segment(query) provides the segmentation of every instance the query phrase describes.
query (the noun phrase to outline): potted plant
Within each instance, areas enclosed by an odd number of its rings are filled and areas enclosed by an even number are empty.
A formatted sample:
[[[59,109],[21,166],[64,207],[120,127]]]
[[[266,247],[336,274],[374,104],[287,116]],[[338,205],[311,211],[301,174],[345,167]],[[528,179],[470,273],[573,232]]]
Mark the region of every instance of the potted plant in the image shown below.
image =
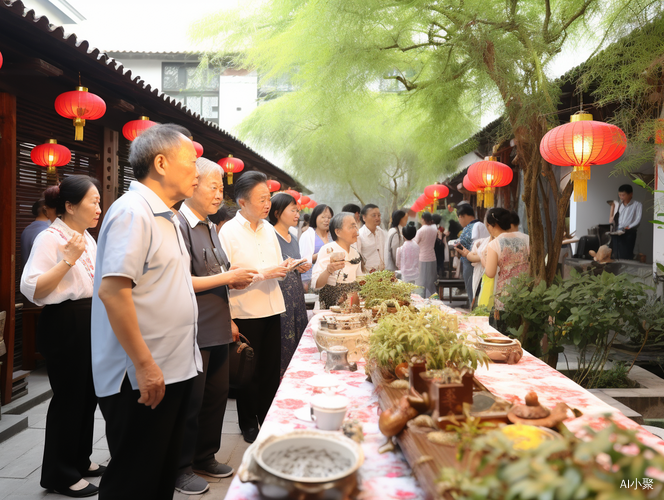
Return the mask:
[[[452,367],[460,371],[465,368],[474,370],[482,364],[487,365],[489,360],[485,353],[476,349],[465,342],[467,336],[459,334],[456,314],[448,314],[435,307],[428,307],[416,312],[409,308],[398,306],[396,312],[380,319],[370,338],[369,359],[379,367],[393,373],[398,364],[409,363],[414,357],[425,360],[427,368],[432,370]]]
[[[400,306],[409,305],[412,292],[417,288],[417,285],[407,283],[397,279],[392,271],[378,271],[364,276],[358,281],[360,288],[359,294],[365,301],[365,307],[370,309],[379,307],[381,304],[386,303],[391,312],[395,312],[396,306]]]

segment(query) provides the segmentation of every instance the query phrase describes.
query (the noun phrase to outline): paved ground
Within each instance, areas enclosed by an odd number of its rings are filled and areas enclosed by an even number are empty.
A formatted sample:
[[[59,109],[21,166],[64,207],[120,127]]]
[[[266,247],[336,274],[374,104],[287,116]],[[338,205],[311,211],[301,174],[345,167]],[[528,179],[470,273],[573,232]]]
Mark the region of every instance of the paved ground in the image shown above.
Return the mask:
[[[45,421],[48,404],[47,400],[24,413],[28,416],[28,428],[0,444],[0,500],[27,500],[68,498],[54,493],[48,493],[39,486],[43,448]],[[224,430],[221,449],[216,459],[223,463],[228,463],[237,470],[245,450],[248,446],[243,440],[238,427],[235,400],[230,400],[225,417]],[[110,457],[104,432],[105,427],[103,418],[98,408],[96,415],[94,445],[92,460],[101,464],[106,464]],[[197,496],[191,496],[175,493],[175,500],[193,499],[220,500],[224,498],[232,478],[216,479],[206,477],[211,487],[207,493]],[[100,478],[92,478],[91,482],[98,484]]]

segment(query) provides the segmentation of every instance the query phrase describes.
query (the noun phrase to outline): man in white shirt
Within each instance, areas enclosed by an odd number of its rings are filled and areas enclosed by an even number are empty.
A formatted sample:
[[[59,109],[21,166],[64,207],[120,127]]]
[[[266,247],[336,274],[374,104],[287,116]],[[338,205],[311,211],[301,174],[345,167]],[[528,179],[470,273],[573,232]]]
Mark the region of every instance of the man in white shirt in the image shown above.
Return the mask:
[[[374,271],[381,271],[385,269],[385,258],[384,254],[385,250],[386,234],[384,230],[380,227],[381,219],[380,209],[375,204],[367,204],[362,209],[361,214],[364,224],[359,230],[358,239],[356,245],[357,250],[363,258],[363,263],[364,271],[368,273]]]
[[[137,181],[132,182],[128,191],[109,208],[99,233],[92,311],[92,366],[96,393],[105,421],[111,461],[99,487],[99,499],[119,498],[140,500],[172,498],[192,379],[202,370],[201,355],[196,341],[198,308],[192,285],[189,255],[180,232],[178,220],[171,209],[178,201],[191,197],[197,182],[196,153],[191,140],[170,125],[155,125],[131,143],[130,160]]]
[[[614,226],[618,234],[613,234],[611,244],[613,252],[612,257],[615,259],[621,259],[632,260],[634,257],[634,250],[638,227],[640,223],[642,215],[642,204],[633,199],[633,189],[631,185],[627,184],[619,186],[619,196],[620,202],[613,217]]]

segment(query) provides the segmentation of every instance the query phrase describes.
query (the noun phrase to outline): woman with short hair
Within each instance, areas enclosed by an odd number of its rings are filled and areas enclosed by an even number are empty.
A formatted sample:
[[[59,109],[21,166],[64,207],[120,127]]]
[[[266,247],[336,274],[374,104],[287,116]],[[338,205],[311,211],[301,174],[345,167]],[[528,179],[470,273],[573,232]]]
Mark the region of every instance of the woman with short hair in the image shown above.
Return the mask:
[[[289,272],[284,279],[279,283],[284,299],[286,310],[281,316],[281,376],[283,376],[298,345],[301,337],[308,323],[308,319],[304,297],[304,289],[300,274],[310,270],[312,265],[306,262]],[[272,196],[272,204],[269,214],[269,220],[275,229],[281,249],[283,258],[291,258],[295,260],[301,260],[298,242],[294,235],[290,232],[290,228],[297,227],[299,219],[299,210],[297,202],[292,196],[286,193],[278,193]]]
[[[408,221],[408,217],[405,211],[401,210],[397,210],[392,213],[391,226],[387,234],[385,252],[385,266],[387,270],[395,271],[398,269],[396,263],[397,249],[403,245],[405,240],[402,231]]]
[[[322,247],[312,273],[312,287],[320,289],[319,296],[321,310],[343,303],[349,294],[355,291],[359,291],[359,285],[355,279],[362,275],[360,255],[352,245],[357,241],[358,231],[354,215],[347,212],[343,212],[333,217],[330,226],[330,233],[333,241]]]
[[[278,238],[272,225],[266,222],[271,206],[270,192],[265,174],[257,171],[250,171],[242,174],[234,185],[235,198],[240,209],[233,219],[224,224],[219,235],[225,252],[233,266],[251,269],[256,267],[259,274],[253,284],[242,290],[230,290],[231,314],[240,331],[248,340],[254,350],[256,370],[249,386],[238,393],[237,402],[239,425],[246,442],[254,442],[258,433],[258,426],[262,425],[279,385],[280,375],[281,328],[280,315],[286,310],[283,295],[277,281],[285,277],[292,259],[283,260]]]
[[[101,476],[106,467],[90,462],[93,444],[94,417],[97,401],[93,384],[91,361],[91,305],[96,255],[96,243],[86,229],[97,227],[101,213],[98,180],[82,175],[76,175],[65,178],[60,185],[52,188],[46,194],[46,204],[55,208],[58,216],[49,227],[37,236],[22,274],[20,288],[26,298],[39,306],[44,306],[40,316],[36,338],[39,351],[46,359],[47,373],[53,393],[47,413],[45,441],[40,483],[42,487],[70,497],[85,497],[97,494],[99,488],[83,478]]]
[[[315,264],[318,257],[318,252],[322,246],[332,241],[329,230],[330,221],[334,215],[332,208],[324,204],[319,204],[312,211],[309,223],[309,228],[303,232],[299,239],[299,244],[300,254],[302,258],[306,258],[311,265]],[[310,269],[301,276],[304,285],[304,289],[308,291],[312,277]]]

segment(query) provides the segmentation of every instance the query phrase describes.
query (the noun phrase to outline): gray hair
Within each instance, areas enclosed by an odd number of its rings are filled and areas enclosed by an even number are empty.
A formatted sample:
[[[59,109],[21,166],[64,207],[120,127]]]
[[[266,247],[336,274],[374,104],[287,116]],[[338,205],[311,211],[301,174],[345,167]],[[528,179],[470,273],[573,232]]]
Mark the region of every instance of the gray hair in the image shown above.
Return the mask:
[[[145,179],[148,175],[154,163],[155,158],[160,154],[167,155],[173,151],[181,147],[183,139],[189,139],[179,129],[185,127],[176,127],[171,124],[162,125],[158,124],[151,127],[139,135],[131,144],[130,148],[129,161],[134,173],[135,179],[140,180]]]
[[[354,214],[349,212],[341,212],[331,218],[329,227],[329,231],[333,241],[337,241],[336,229],[341,229],[344,221],[347,217],[351,217],[354,221],[355,219]]]
[[[196,161],[196,165],[199,176],[199,183],[201,182],[211,174],[216,173],[223,177],[223,172],[221,166],[214,162],[208,159],[203,157],[199,157]]]

